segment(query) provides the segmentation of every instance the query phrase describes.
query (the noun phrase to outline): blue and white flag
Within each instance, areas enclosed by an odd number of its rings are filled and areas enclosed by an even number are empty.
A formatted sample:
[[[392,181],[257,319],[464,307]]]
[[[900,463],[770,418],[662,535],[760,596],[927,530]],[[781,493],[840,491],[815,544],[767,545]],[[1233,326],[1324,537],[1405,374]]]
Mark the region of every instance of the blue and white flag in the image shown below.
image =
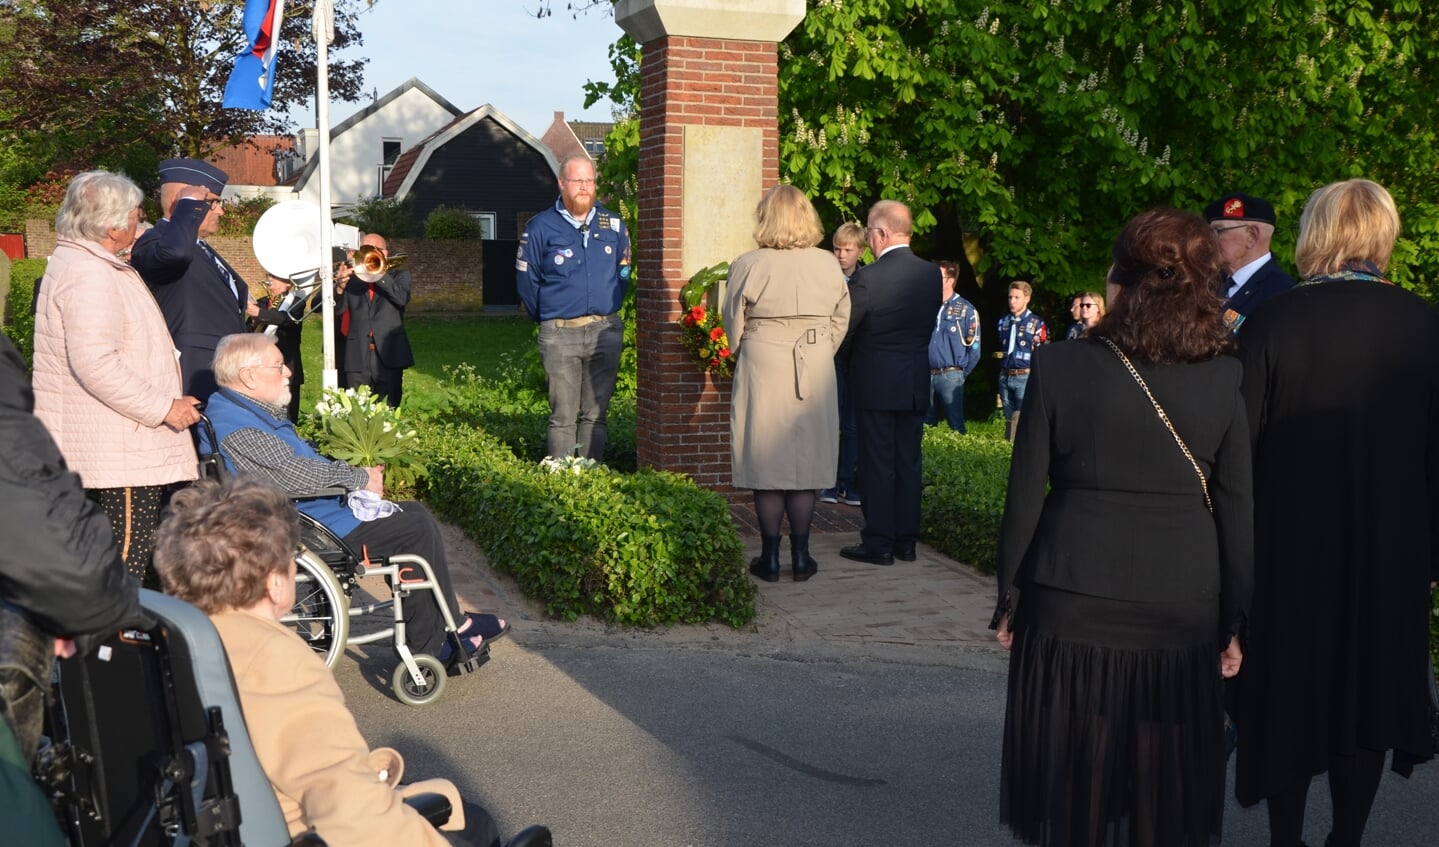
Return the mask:
[[[283,18],[284,0],[246,0],[243,18],[243,26],[249,45],[248,49],[236,58],[234,68],[226,86],[223,102],[223,107],[263,111],[271,106],[279,31]]]

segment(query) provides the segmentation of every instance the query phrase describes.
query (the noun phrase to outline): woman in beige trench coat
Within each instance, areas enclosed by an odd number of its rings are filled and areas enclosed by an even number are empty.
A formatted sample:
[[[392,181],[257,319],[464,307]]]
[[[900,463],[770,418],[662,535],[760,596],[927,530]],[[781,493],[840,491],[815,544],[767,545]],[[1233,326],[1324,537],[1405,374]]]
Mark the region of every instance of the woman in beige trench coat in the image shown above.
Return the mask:
[[[804,194],[792,186],[778,185],[767,192],[757,207],[756,248],[731,263],[722,311],[724,323],[737,359],[731,406],[732,480],[735,487],[752,489],[763,543],[761,555],[750,563],[750,572],[767,581],[778,581],[781,521],[788,515],[794,580],[803,582],[818,570],[808,550],[809,533],[818,491],[834,485],[838,448],[838,402],[833,358],[844,337],[850,310],[848,289],[836,257],[816,246],[824,238],[818,215]]]

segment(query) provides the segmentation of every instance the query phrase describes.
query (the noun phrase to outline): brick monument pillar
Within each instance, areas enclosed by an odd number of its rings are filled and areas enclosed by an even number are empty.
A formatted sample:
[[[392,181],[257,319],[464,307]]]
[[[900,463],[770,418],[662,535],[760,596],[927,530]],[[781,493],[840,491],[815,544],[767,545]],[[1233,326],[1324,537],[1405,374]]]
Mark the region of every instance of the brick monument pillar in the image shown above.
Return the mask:
[[[702,268],[731,260],[753,248],[754,209],[764,191],[778,182],[777,45],[805,16],[805,0],[618,0],[615,21],[642,47],[638,184],[639,220],[634,253],[639,275],[637,294],[637,454],[640,465],[688,474],[700,485],[730,494],[729,379],[710,378],[680,341],[678,293],[689,277]]]

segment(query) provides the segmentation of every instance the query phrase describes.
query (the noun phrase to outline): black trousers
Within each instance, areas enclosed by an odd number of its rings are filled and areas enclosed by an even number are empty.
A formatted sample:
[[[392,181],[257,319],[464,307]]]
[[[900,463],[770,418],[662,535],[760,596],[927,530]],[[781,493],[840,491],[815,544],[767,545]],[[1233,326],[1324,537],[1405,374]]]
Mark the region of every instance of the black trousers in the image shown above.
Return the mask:
[[[405,501],[399,504],[403,510],[387,517],[365,522],[344,537],[344,542],[359,556],[365,548],[371,557],[411,554],[423,557],[430,563],[442,595],[458,627],[461,613],[456,603],[441,533],[433,517],[423,504],[413,501]],[[426,592],[413,594],[403,603],[403,616],[407,630],[407,644],[413,652],[438,656],[445,639],[443,619],[431,595]]]
[[[867,547],[878,552],[892,552],[897,542],[908,546],[919,538],[922,483],[922,465],[921,446],[925,411],[861,409],[857,409],[857,433],[859,445],[858,470],[862,488],[862,511],[866,522],[860,538]]]
[[[402,400],[403,377],[403,369],[386,367],[374,349],[369,349],[361,361],[346,361],[345,383],[350,387],[369,386],[374,394],[383,399],[393,408],[398,408]]]

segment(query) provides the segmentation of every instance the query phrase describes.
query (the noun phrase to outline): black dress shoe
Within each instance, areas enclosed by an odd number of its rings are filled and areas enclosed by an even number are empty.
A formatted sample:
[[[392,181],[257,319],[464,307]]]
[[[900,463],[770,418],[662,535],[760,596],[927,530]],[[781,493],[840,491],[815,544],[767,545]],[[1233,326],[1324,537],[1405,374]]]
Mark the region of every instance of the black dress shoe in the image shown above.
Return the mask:
[[[893,564],[894,556],[890,553],[875,550],[863,544],[859,544],[842,548],[841,556],[848,559],[869,564],[887,566]]]
[[[916,547],[912,541],[907,544],[901,543],[896,544],[893,554],[894,558],[900,561],[909,562],[916,561]]]

